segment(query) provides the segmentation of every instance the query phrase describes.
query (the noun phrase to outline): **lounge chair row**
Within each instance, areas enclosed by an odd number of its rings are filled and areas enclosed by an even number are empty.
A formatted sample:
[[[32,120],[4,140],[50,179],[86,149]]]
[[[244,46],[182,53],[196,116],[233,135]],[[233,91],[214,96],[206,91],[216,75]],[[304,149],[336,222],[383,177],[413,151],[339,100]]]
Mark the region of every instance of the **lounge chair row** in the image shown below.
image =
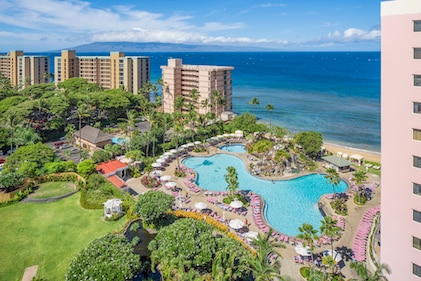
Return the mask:
[[[361,220],[354,239],[353,247],[353,251],[356,261],[364,261],[366,258],[366,254],[367,240],[370,233],[374,217],[380,212],[380,207],[375,207],[365,212]]]

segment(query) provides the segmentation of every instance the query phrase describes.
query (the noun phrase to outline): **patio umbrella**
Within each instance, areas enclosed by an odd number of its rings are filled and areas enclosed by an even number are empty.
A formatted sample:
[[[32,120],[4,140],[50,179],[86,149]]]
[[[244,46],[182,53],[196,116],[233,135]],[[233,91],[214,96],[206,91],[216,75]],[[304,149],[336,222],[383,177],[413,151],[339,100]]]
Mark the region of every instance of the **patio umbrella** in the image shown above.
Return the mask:
[[[194,146],[194,143],[188,143],[187,146],[190,147]]]
[[[242,202],[238,200],[235,200],[231,202],[230,205],[232,208],[237,208],[235,209],[242,207],[243,205],[243,203]]]
[[[179,147],[183,148],[187,148],[189,146],[186,144],[184,144]]]
[[[196,141],[193,143],[197,145],[200,144],[202,143],[199,141]]]
[[[342,259],[341,255],[338,252],[334,251],[332,253],[332,250],[326,250],[323,252],[323,256],[329,256],[329,255],[333,257],[333,259],[337,262],[341,261]]]
[[[156,168],[161,166],[161,164],[159,163],[155,163],[157,162],[153,163],[152,162],[151,166]]]
[[[165,175],[160,178],[160,179],[164,181],[169,181],[167,180],[171,179],[171,176],[167,175]]]
[[[164,155],[166,156],[170,156],[174,153],[172,153],[168,151],[169,152],[165,152]]]
[[[229,222],[229,226],[234,229],[239,229],[243,227],[244,226],[244,222],[241,220],[237,219],[233,219]]]
[[[258,232],[250,231],[245,233],[244,234],[243,236],[250,239],[257,239],[258,237]]]
[[[177,184],[176,182],[168,182],[164,184],[166,185],[164,186],[171,188],[175,187]]]
[[[207,208],[207,204],[203,202],[198,202],[194,204],[194,207],[197,209],[202,210]]]
[[[172,149],[168,152],[174,153],[172,154],[177,153],[177,150],[176,149]]]
[[[163,172],[159,170],[155,170],[151,173],[154,175],[161,175],[162,173]]]
[[[155,161],[158,163],[164,163],[165,161],[165,159],[159,158]]]
[[[298,244],[295,248],[296,253],[302,256],[311,256],[310,248],[308,247],[309,246],[305,247],[304,248],[302,244]]]

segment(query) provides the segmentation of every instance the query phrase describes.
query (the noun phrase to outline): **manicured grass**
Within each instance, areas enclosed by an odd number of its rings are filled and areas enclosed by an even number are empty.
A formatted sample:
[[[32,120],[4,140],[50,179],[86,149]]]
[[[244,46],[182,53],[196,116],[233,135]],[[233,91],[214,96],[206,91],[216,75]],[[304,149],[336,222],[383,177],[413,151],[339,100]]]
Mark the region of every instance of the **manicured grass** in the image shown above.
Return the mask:
[[[39,185],[39,186],[40,187],[27,197],[32,198],[38,198],[38,199],[55,197],[70,193],[71,192],[75,191],[75,184],[72,182],[47,182]]]
[[[107,222],[102,220],[103,210],[86,210],[79,206],[79,192],[69,197],[52,203],[20,203],[0,209],[0,247],[1,251],[0,260],[0,280],[21,280],[25,268],[34,265],[39,265],[38,276],[50,280],[63,280],[73,257],[93,240],[113,231],[120,229],[125,217],[116,222]]]

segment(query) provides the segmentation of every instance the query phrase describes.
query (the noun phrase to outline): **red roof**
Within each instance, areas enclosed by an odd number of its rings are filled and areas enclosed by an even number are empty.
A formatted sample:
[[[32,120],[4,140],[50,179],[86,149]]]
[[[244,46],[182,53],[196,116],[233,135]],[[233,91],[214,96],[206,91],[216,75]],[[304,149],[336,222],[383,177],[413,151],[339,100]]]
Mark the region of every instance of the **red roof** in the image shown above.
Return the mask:
[[[106,178],[112,183],[112,184],[121,189],[122,188],[127,186],[126,182],[125,182],[117,176],[116,175],[112,175],[112,176]]]
[[[96,170],[100,172],[101,174],[106,175],[111,173],[115,173],[117,171],[128,167],[128,165],[118,160],[111,160],[106,162],[100,163],[98,164]]]

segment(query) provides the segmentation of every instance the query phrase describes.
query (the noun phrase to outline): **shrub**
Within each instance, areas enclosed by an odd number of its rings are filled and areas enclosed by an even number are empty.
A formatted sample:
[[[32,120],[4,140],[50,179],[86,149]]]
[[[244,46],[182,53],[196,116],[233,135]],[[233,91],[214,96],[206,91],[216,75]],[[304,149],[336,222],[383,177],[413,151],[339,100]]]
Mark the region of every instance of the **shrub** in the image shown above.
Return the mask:
[[[136,222],[131,225],[129,230],[133,232],[136,232],[139,228],[139,223]]]

